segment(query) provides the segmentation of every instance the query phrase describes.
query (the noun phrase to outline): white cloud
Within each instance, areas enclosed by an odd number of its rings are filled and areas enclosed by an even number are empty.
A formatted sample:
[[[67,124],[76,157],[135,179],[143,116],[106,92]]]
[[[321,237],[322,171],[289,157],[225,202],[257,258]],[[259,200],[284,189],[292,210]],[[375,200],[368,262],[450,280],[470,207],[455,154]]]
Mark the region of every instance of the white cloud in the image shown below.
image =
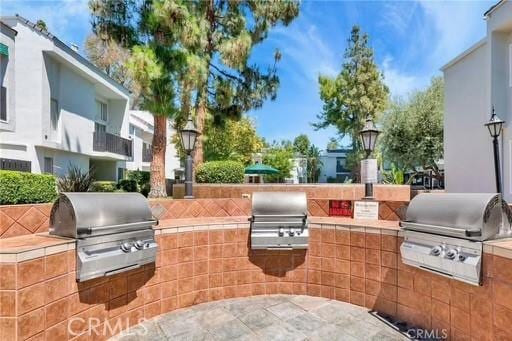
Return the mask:
[[[381,66],[384,76],[384,80],[386,84],[389,88],[392,96],[405,97],[415,90],[422,88],[428,84],[428,78],[430,77],[425,77],[409,73],[403,72],[393,66],[393,58],[389,55],[384,58]]]

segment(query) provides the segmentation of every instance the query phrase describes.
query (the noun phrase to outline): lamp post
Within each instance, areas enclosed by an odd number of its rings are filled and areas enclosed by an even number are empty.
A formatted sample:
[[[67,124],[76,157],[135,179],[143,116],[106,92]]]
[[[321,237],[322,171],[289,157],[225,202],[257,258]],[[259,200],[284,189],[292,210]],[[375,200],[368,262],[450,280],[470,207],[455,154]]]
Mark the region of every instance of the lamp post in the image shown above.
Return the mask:
[[[495,170],[496,185],[497,193],[502,193],[501,186],[500,161],[499,158],[499,144],[498,137],[501,135],[502,127],[505,122],[498,117],[495,112],[494,105],[492,108],[492,112],[490,120],[485,125],[488,129],[490,134],[493,139],[494,162]]]
[[[375,173],[377,172],[376,165],[376,160],[374,167],[370,167],[369,157],[375,148],[377,138],[380,132],[376,127],[374,123],[370,114],[368,114],[366,120],[364,127],[360,132],[360,136],[362,141],[364,151],[366,152],[366,160],[361,161],[367,163],[366,167],[367,171],[366,178],[371,178],[367,172],[371,170]],[[365,180],[365,199],[373,199],[373,182],[366,179],[362,179]],[[377,174],[372,174],[374,178]]]
[[[195,147],[196,141],[200,133],[196,128],[192,118],[189,118],[184,128],[180,132],[182,145],[185,152],[187,156],[186,158],[185,171],[185,199],[194,199],[192,185],[193,182],[192,177],[193,160],[191,155]]]

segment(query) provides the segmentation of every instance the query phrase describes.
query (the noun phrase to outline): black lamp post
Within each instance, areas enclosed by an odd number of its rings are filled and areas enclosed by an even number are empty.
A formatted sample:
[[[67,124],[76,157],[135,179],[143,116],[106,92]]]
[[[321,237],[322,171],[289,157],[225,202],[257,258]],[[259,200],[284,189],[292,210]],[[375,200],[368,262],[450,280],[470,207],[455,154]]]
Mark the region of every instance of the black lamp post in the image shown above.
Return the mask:
[[[370,114],[368,114],[366,120],[364,127],[360,132],[361,140],[362,140],[363,148],[366,153],[366,158],[367,160],[375,148],[377,138],[380,132],[376,127],[374,123]],[[370,183],[365,183],[365,198],[369,199],[373,197],[373,185],[370,181]]]
[[[488,129],[490,134],[493,139],[494,162],[495,168],[495,173],[497,193],[502,193],[501,186],[500,161],[499,158],[499,144],[498,137],[501,135],[502,127],[505,122],[498,117],[495,112],[494,105],[492,109],[492,114],[490,120],[485,125]]]
[[[182,144],[184,150],[187,155],[185,167],[185,199],[194,199],[192,185],[193,182],[192,177],[192,172],[193,164],[192,153],[195,148],[196,140],[200,133],[196,128],[192,118],[189,118],[184,128],[180,132]]]

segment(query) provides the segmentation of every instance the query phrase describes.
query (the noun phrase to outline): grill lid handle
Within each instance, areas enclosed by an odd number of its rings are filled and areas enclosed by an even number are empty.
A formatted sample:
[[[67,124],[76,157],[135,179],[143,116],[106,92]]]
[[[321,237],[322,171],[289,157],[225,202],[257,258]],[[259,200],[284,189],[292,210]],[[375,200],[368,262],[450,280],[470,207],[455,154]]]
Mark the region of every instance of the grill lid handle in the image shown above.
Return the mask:
[[[114,230],[118,230],[122,231],[127,230],[137,229],[141,227],[144,227],[150,224],[152,225],[158,222],[155,220],[151,220],[149,221],[138,222],[122,224],[110,225],[95,227],[78,228],[78,234],[92,234],[94,230],[95,231],[102,231],[114,229]]]

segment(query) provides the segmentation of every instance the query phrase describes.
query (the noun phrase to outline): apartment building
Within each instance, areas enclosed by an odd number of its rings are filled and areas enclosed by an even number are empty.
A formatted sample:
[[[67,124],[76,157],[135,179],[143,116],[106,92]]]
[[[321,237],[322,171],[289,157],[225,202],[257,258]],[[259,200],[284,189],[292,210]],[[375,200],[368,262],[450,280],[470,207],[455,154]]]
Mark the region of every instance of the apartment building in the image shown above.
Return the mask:
[[[105,74],[78,53],[77,49],[67,45],[49,32],[40,29],[33,23],[19,16],[1,18],[0,46],[2,106],[0,118],[0,169],[22,170],[37,173],[51,173],[58,176],[65,174],[69,166],[77,166],[85,170],[94,168],[97,180],[115,181],[123,178],[129,169],[149,170],[150,156],[148,150],[152,136],[152,118],[149,113],[137,112],[131,114],[129,110],[130,92]],[[167,177],[174,178],[173,170],[180,165],[173,148],[169,148]]]
[[[497,115],[507,122],[500,137],[501,165],[503,182],[502,189],[505,199],[512,200],[512,132],[509,127],[512,122],[512,1],[500,1],[484,14],[487,26],[487,33],[484,38],[442,67],[445,81],[444,163],[445,173],[445,187],[448,192],[496,192],[492,140],[488,131],[484,124],[489,121],[493,105]]]

